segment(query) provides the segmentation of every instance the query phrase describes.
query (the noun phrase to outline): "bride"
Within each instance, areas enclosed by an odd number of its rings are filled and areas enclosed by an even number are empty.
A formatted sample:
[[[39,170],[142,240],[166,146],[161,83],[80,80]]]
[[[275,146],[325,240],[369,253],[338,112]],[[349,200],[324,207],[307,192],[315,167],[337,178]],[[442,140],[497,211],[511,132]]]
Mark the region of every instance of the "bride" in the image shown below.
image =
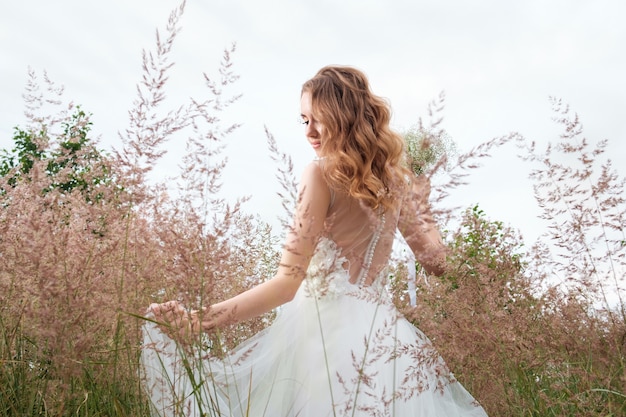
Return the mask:
[[[387,292],[386,283],[394,234],[398,228],[421,264],[431,274],[442,274],[445,267],[445,248],[430,214],[428,203],[429,187],[427,179],[414,176],[405,166],[402,138],[389,128],[390,110],[385,101],[371,92],[367,78],[358,69],[328,65],[303,85],[301,96],[301,116],[307,140],[319,157],[304,169],[295,216],[284,245],[280,265],[274,278],[234,297],[196,311],[188,311],[176,301],[150,305],[145,331],[142,359],[146,388],[156,416],[266,416],[270,417],[385,416],[485,416],[484,410],[453,376],[426,336],[400,315]],[[200,348],[184,349],[175,340],[215,330],[228,323],[239,322],[265,313],[279,306],[283,306],[271,326],[240,345],[224,359],[208,358]]]

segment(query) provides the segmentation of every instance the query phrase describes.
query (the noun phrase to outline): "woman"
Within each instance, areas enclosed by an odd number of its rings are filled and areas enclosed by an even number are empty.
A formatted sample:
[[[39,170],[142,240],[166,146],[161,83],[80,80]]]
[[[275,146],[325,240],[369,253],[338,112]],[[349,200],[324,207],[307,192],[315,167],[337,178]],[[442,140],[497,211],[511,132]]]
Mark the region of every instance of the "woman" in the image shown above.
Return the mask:
[[[395,231],[399,228],[418,260],[429,273],[442,274],[446,251],[428,209],[428,181],[415,177],[405,168],[403,139],[389,129],[390,111],[385,101],[371,93],[365,74],[350,67],[325,66],[301,88],[301,115],[307,139],[319,157],[304,169],[293,226],[288,234],[276,277],[235,297],[199,311],[187,312],[177,301],[150,306],[156,322],[167,322],[184,335],[213,331],[227,323],[243,321],[283,305],[273,325],[236,348],[225,360],[210,359],[186,360],[169,337],[153,322],[146,324],[143,357],[148,389],[158,415],[279,416],[485,416],[483,409],[454,378],[425,335],[399,314],[385,288]]]

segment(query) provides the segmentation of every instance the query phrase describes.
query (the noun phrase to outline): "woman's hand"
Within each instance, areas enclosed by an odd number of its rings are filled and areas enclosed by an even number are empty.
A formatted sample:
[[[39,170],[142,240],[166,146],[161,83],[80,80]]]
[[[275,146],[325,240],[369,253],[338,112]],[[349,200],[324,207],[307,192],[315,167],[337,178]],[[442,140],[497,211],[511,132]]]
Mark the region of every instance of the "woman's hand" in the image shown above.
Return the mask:
[[[202,330],[198,310],[187,310],[178,301],[170,301],[163,303],[154,303],[150,305],[149,310],[154,314],[156,322],[159,322],[159,327],[173,339],[186,344],[190,344],[198,339]]]

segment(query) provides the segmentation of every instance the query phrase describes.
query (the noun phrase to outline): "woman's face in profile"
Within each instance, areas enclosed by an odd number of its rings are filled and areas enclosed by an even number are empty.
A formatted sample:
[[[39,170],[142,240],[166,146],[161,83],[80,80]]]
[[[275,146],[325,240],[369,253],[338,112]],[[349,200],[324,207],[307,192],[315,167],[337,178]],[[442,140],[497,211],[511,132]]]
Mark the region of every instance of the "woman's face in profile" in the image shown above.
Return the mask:
[[[312,147],[318,157],[322,157],[321,153],[323,132],[324,128],[320,121],[316,119],[312,109],[311,94],[305,90],[301,97],[301,122],[305,127],[305,136],[307,140]]]

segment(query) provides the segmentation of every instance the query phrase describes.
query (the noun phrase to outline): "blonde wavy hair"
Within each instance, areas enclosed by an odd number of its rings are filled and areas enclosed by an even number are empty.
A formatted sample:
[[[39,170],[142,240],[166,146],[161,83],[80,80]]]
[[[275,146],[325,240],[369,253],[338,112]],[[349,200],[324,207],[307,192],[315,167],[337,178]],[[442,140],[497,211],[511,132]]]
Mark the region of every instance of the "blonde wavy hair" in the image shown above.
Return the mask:
[[[323,68],[312,78],[303,84],[302,93],[310,92],[312,109],[317,119],[324,126],[321,151],[324,157],[323,172],[328,184],[334,189],[361,200],[368,206],[374,209],[381,207],[385,209],[395,206],[399,200],[399,195],[404,193],[410,173],[406,167],[406,161],[403,138],[390,129],[391,110],[386,101],[371,92],[367,77],[360,71],[352,67],[336,66],[328,66]]]

